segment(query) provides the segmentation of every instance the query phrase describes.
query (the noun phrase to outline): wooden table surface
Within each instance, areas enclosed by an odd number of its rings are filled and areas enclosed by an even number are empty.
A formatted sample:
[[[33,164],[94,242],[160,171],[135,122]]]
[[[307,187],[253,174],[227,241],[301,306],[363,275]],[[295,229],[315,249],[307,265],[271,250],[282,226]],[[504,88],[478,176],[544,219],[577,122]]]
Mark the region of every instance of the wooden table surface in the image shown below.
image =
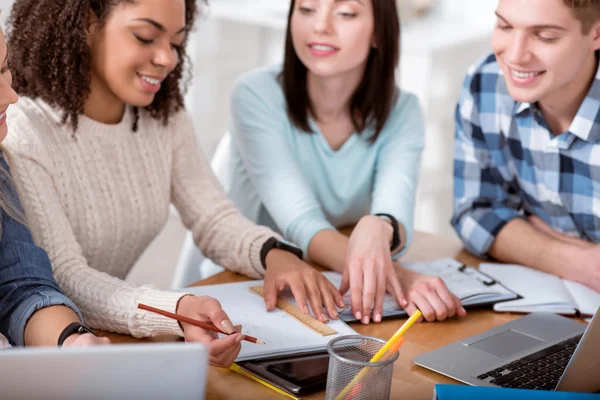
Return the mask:
[[[457,383],[450,379],[412,364],[411,360],[416,356],[469,336],[477,334],[518,317],[518,315],[479,310],[469,312],[467,317],[440,322],[415,324],[406,334],[406,341],[400,351],[400,356],[395,364],[391,399],[430,400],[432,396],[434,383]],[[206,400],[227,399],[239,399],[282,400],[286,398],[262,386],[227,369],[209,367]],[[403,256],[402,261],[424,261],[447,257],[451,257],[470,265],[478,265],[480,261],[463,250],[459,240],[417,232],[410,250]],[[355,324],[350,325],[359,333],[388,340],[404,321],[403,319],[367,325]],[[243,281],[248,279],[242,276],[226,271],[199,282],[192,286],[198,286]],[[100,332],[116,343],[148,342],[128,336]],[[303,399],[324,399],[324,391],[317,394],[303,397]],[[151,341],[169,341],[175,338],[158,338]]]

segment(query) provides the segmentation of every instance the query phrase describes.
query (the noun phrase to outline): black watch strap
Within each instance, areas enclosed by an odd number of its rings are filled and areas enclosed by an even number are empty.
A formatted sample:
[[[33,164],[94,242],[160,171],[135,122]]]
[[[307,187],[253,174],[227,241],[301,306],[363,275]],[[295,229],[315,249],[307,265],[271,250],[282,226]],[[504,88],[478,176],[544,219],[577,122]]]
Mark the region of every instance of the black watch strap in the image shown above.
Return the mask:
[[[390,247],[391,251],[393,252],[401,247],[401,240],[399,230],[399,226],[397,221],[393,215],[384,213],[379,213],[374,215],[377,215],[375,216],[383,217],[387,218],[391,224],[393,229],[392,240]]]
[[[261,263],[266,270],[266,259],[268,252],[274,248],[280,249],[291,253],[295,255],[302,260],[303,254],[302,250],[294,246],[281,241],[274,237],[271,237],[264,243],[260,253]]]
[[[57,343],[59,347],[63,345],[64,341],[70,336],[74,334],[79,334],[90,333],[97,336],[94,332],[89,329],[78,322],[73,322],[64,329],[59,336],[58,343]]]

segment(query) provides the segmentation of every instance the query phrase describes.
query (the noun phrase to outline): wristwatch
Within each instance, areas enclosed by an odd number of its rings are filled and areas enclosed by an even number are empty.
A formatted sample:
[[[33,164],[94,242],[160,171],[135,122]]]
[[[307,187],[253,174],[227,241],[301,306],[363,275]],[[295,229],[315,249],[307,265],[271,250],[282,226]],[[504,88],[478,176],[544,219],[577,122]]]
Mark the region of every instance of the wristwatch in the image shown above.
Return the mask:
[[[392,252],[400,248],[401,244],[401,240],[400,236],[398,223],[396,219],[390,214],[383,213],[379,213],[374,215],[380,217],[387,221],[391,224],[393,229],[392,240],[390,246]]]
[[[303,254],[302,250],[294,246],[279,240],[274,237],[270,237],[263,245],[260,255],[262,265],[266,270],[266,258],[269,251],[275,248],[289,252],[295,255],[302,260]]]
[[[74,334],[82,334],[89,333],[95,336],[98,336],[94,332],[89,329],[78,322],[73,322],[64,329],[59,336],[57,346],[61,347],[66,339]]]

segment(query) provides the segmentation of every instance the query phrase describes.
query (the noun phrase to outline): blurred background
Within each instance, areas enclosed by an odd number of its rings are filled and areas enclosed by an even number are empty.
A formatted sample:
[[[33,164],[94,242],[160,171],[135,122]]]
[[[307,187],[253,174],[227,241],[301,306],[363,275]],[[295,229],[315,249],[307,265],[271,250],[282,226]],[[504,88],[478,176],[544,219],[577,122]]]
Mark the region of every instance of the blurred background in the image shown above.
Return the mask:
[[[424,112],[426,128],[426,142],[416,203],[415,229],[448,236],[455,235],[449,224],[452,208],[452,170],[454,127],[454,108],[466,69],[490,52],[489,42],[495,19],[494,12],[498,0],[396,0],[400,5],[402,23],[400,68],[397,73],[400,88],[417,94]],[[188,51],[193,61],[193,79],[186,97],[187,108],[193,116],[199,144],[210,159],[228,125],[229,109],[229,93],[236,79],[245,72],[265,65],[281,62],[289,0],[210,0],[210,6],[205,11],[190,39]],[[168,289],[186,231],[174,212],[163,231],[144,254],[128,278],[134,282],[155,284]],[[13,0],[0,0],[0,22],[4,29]]]

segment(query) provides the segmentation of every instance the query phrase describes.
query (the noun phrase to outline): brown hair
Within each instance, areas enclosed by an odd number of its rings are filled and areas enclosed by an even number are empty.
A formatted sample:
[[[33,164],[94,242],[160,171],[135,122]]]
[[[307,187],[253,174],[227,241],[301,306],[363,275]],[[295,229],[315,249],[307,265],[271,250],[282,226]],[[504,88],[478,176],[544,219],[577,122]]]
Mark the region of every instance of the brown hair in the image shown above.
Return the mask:
[[[86,41],[89,29],[89,16],[92,11],[97,19],[98,26],[103,26],[115,6],[123,2],[134,3],[134,0],[18,0],[14,4],[9,20],[8,41],[10,48],[10,61],[13,68],[13,86],[18,94],[34,98],[39,98],[63,111],[63,123],[70,122],[75,133],[78,125],[78,116],[83,113],[85,102],[90,93],[91,53]],[[184,42],[178,52],[180,62],[163,83],[151,104],[144,108],[152,118],[159,119],[166,125],[170,115],[184,107],[183,95],[180,83],[187,59]],[[197,11],[196,0],[185,0],[186,24],[188,31],[192,29]],[[132,129],[137,130],[139,110],[134,108],[135,119]]]
[[[572,9],[572,11],[576,19],[580,21],[582,26],[582,33],[588,34],[593,26],[600,18],[600,0],[563,0],[566,6]]]
[[[365,71],[362,80],[350,100],[350,109],[352,121],[355,128],[359,132],[369,126],[373,125],[375,131],[370,140],[375,141],[384,126],[393,106],[396,94],[395,72],[399,59],[400,24],[395,0],[373,0],[374,22],[374,31],[376,48],[372,48],[368,57]],[[292,0],[289,11],[285,47],[285,52],[283,68],[280,78],[283,90],[285,94],[288,114],[293,123],[300,129],[308,133],[312,133],[308,120],[309,115],[317,116],[309,99],[307,87],[307,68],[299,59],[293,46],[291,31],[291,20],[296,1]]]

